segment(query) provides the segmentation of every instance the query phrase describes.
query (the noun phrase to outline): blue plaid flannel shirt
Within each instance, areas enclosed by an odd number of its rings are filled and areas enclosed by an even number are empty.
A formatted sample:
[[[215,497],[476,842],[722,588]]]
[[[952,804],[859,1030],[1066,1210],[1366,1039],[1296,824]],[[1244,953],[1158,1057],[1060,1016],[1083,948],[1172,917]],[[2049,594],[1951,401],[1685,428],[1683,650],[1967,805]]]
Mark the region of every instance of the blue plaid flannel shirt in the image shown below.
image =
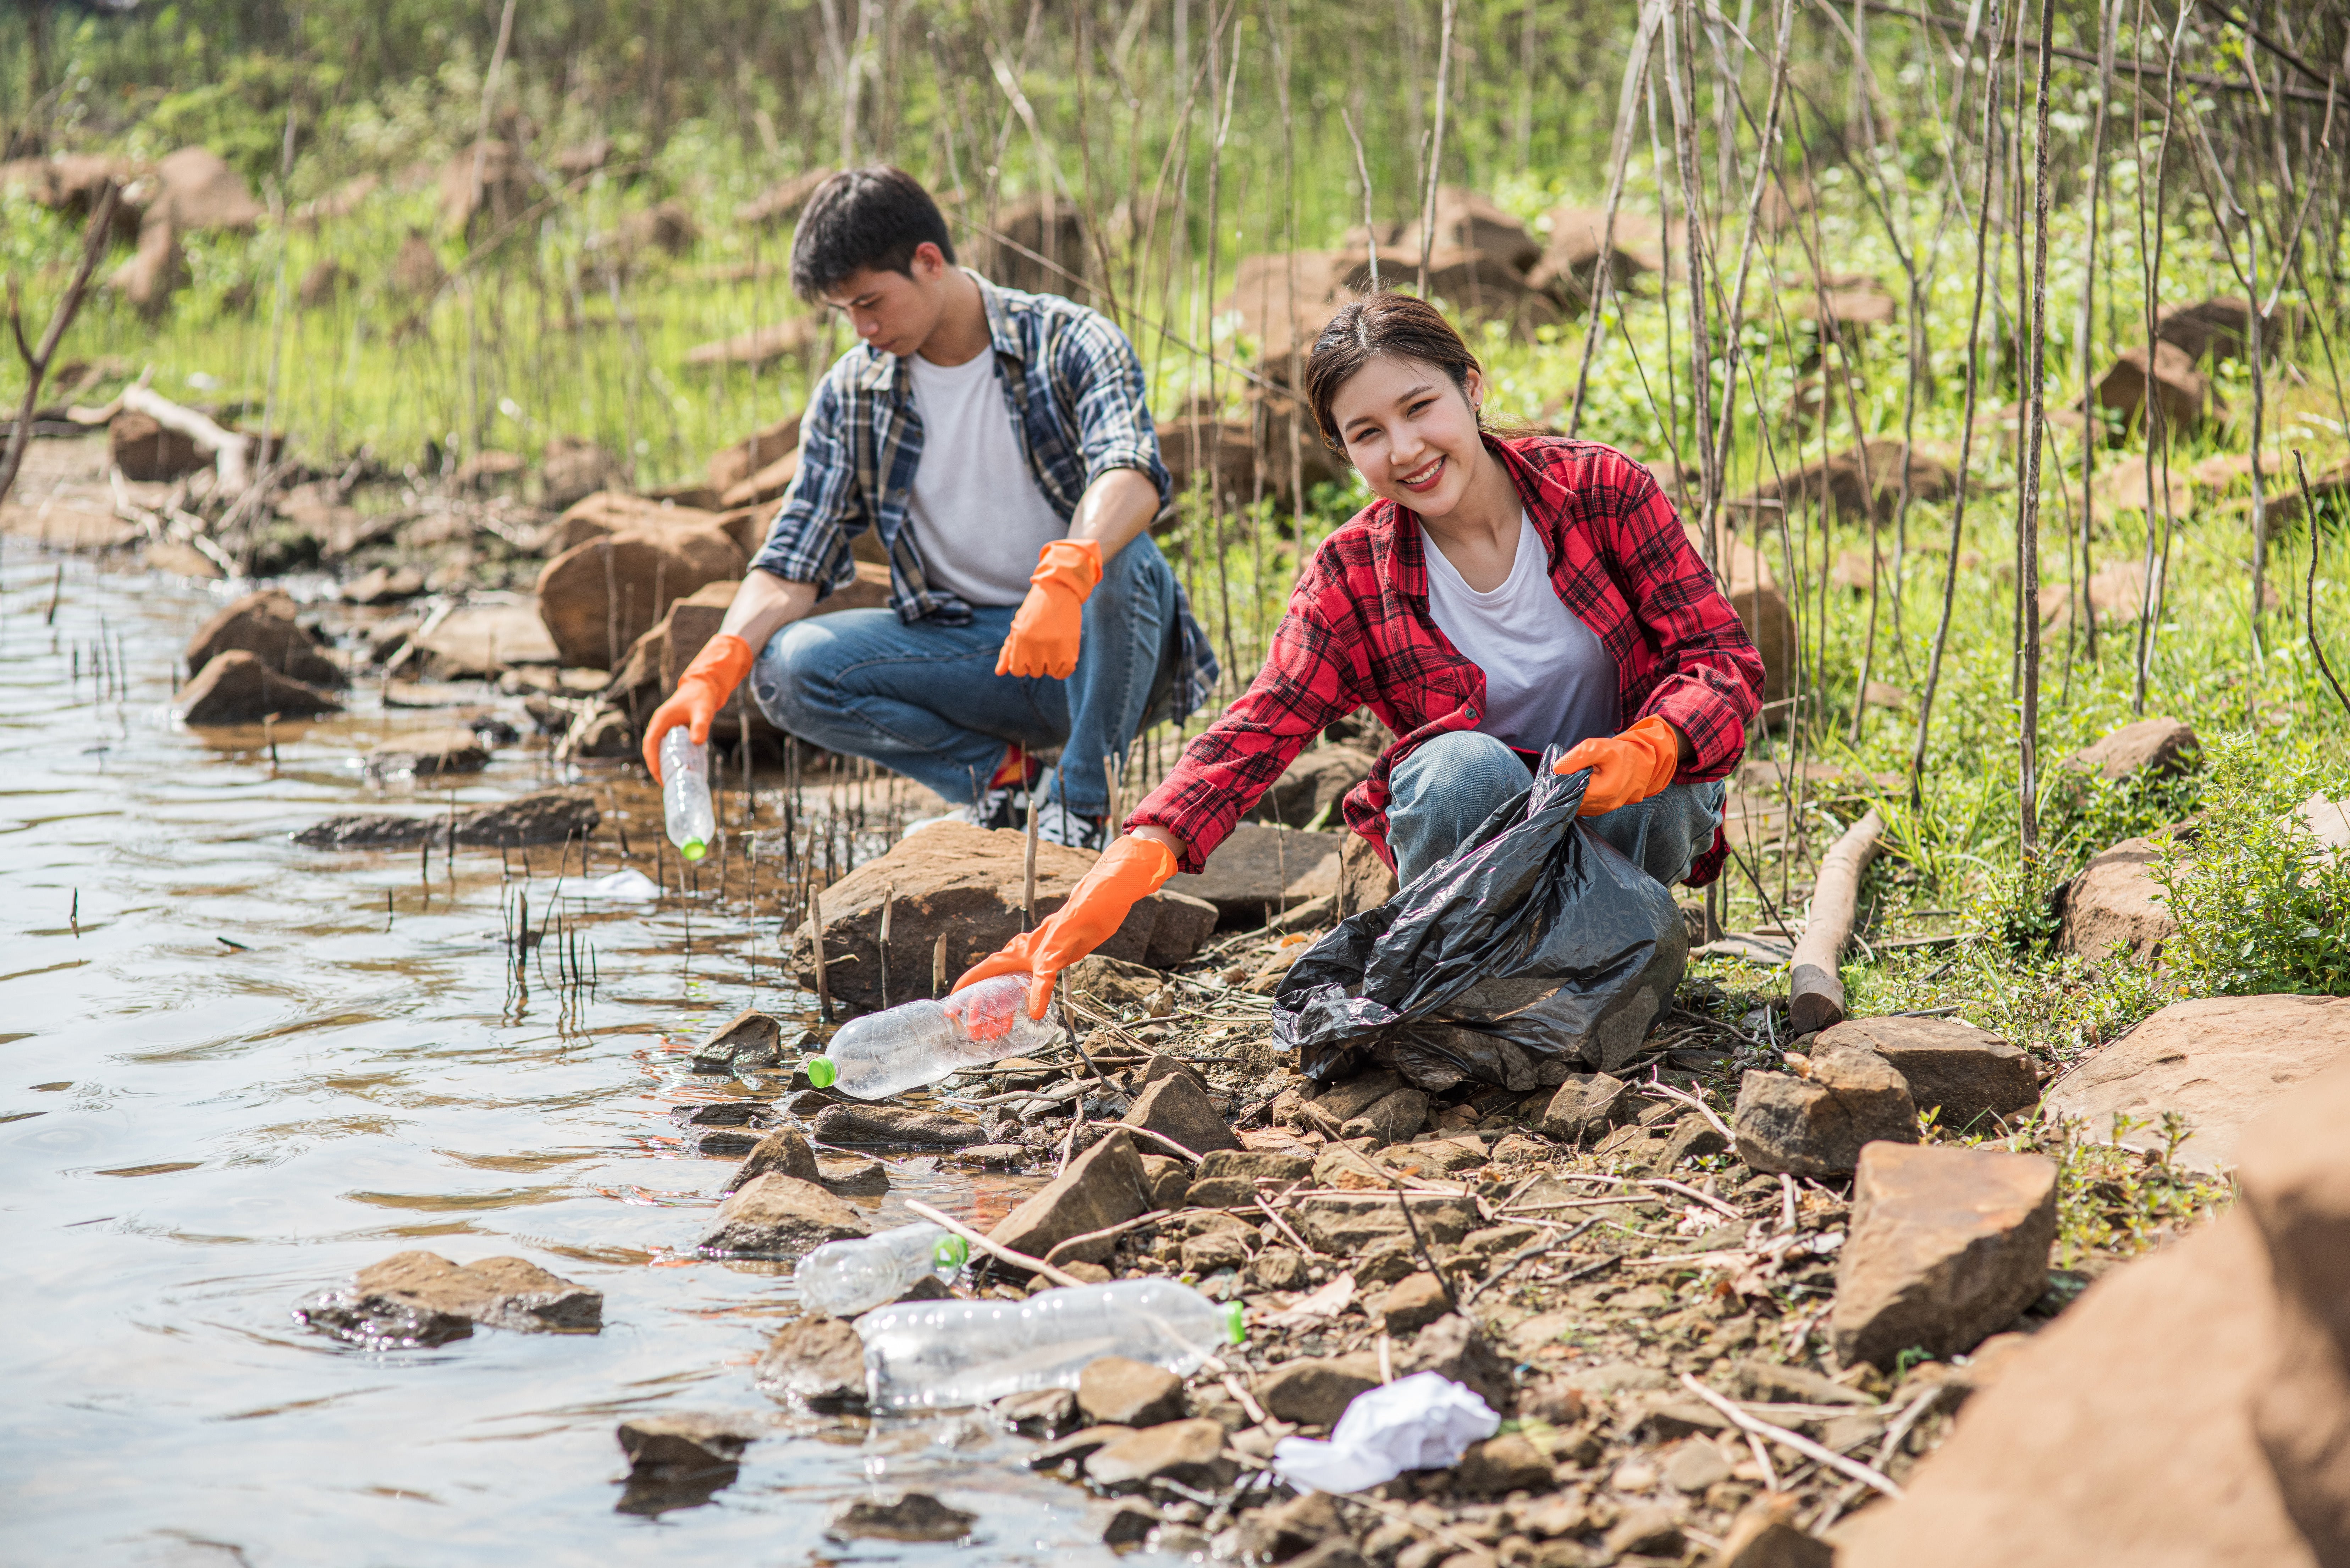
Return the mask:
[[[802,421],[800,467],[753,566],[791,581],[814,583],[819,598],[854,580],[851,539],[868,527],[876,528],[891,561],[892,607],[903,621],[967,625],[972,608],[954,593],[930,583],[907,516],[910,490],[923,448],[923,428],[899,357],[859,344],[836,361],[821,382]],[[1064,298],[1003,288],[975,275],[989,321],[997,371],[1036,485],[1064,520],[1071,518],[1087,486],[1108,470],[1129,467],[1151,478],[1165,506],[1173,490],[1147,405],[1142,370],[1128,336],[1097,312]],[[1153,717],[1180,719],[1207,701],[1220,671],[1210,640],[1177,583],[1178,642],[1171,711]]]

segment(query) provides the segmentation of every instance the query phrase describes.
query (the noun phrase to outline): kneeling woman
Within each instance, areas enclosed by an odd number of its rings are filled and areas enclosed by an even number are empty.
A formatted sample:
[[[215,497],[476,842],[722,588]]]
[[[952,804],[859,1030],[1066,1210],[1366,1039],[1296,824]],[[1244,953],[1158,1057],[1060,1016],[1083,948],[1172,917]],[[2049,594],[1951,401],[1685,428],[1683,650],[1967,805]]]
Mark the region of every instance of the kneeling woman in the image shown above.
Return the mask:
[[[1317,338],[1306,369],[1307,395],[1324,440],[1355,464],[1377,500],[1328,537],[1298,579],[1265,666],[1229,711],[1193,742],[1061,909],[965,974],[958,985],[1008,972],[1032,973],[1032,1007],[1040,1016],[1055,977],[1117,930],[1133,905],[1180,869],[1194,872],[1323,727],[1367,704],[1399,738],[1344,803],[1347,824],[1372,842],[1406,883],[1447,857],[1494,809],[1524,789],[1546,746],[1568,746],[1556,771],[1595,770],[1580,809],[1593,831],[1661,883],[1710,881],[1719,869],[1724,785],[1759,706],[1763,672],[1760,656],[1648,471],[1600,443],[1539,436],[1499,440],[1481,428],[1484,378],[1466,345],[1435,308],[1409,296],[1384,295],[1344,307]]]

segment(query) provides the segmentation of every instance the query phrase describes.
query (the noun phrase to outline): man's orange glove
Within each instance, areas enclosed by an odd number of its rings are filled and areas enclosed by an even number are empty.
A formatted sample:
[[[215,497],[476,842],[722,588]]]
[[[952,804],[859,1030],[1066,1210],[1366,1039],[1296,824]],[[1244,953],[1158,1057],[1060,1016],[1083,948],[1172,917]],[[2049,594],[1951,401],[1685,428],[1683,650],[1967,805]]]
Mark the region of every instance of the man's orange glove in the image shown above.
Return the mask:
[[[995,668],[995,674],[1066,680],[1073,673],[1078,658],[1084,604],[1104,573],[1100,546],[1093,540],[1061,539],[1045,544],[1030,579],[1033,587],[1016,612]]]
[[[1578,811],[1578,816],[1596,816],[1653,796],[1669,784],[1679,768],[1679,736],[1663,718],[1651,715],[1613,738],[1596,737],[1581,741],[1560,757],[1553,771],[1562,775],[1586,768],[1594,770]]]
[[[658,746],[665,733],[681,723],[689,726],[690,740],[698,744],[706,743],[712,721],[754,663],[754,652],[743,638],[723,632],[711,639],[681,675],[676,691],[657,708],[644,732],[643,755],[656,783],[661,782]]]
[[[1026,972],[1032,976],[1027,1008],[1031,1018],[1042,1019],[1058,973],[1087,956],[1118,931],[1134,905],[1161,887],[1176,870],[1175,856],[1165,845],[1129,835],[1110,846],[1058,910],[965,972],[955,983],[955,991],[1003,974]]]

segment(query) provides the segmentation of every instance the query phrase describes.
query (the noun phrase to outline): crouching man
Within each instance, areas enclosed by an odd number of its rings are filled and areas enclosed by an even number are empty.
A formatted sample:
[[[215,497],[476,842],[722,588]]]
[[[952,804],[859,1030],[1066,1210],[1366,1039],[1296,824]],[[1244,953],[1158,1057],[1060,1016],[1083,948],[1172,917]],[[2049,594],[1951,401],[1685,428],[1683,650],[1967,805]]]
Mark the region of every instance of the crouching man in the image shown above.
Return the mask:
[[[1170,494],[1137,357],[1128,337],[1098,313],[1059,296],[1007,290],[957,265],[945,223],[931,194],[904,171],[878,166],[837,174],[807,203],[790,262],[795,289],[846,316],[859,340],[825,375],[802,421],[799,472],[723,624],[647,726],[644,755],[657,778],[660,739],[681,723],[697,742],[745,674],[761,711],[776,726],[827,750],[868,758],[961,803],[949,816],[987,827],[1022,826],[1021,803],[1032,803],[1044,840],[1091,850],[1106,846],[1115,773],[1142,726],[1190,712],[1217,676],[1208,641],[1148,531]],[[851,539],[871,528],[889,556],[891,607],[811,616],[822,597],[854,580]],[[1056,774],[1039,778],[1031,753],[1061,746]]]

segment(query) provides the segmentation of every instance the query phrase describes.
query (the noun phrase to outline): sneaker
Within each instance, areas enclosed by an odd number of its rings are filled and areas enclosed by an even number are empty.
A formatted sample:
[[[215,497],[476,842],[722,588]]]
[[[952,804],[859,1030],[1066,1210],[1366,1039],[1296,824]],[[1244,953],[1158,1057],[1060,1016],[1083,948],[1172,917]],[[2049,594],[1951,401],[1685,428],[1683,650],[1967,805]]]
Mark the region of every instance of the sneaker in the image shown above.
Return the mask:
[[[1021,810],[1027,791],[1008,785],[989,788],[976,803],[955,807],[943,814],[910,822],[902,830],[901,838],[937,824],[952,822],[991,829],[1024,827]]]
[[[1069,811],[1041,791],[1037,808],[1037,836],[1042,841],[1095,853],[1106,849],[1110,833],[1107,817],[1087,817]]]

